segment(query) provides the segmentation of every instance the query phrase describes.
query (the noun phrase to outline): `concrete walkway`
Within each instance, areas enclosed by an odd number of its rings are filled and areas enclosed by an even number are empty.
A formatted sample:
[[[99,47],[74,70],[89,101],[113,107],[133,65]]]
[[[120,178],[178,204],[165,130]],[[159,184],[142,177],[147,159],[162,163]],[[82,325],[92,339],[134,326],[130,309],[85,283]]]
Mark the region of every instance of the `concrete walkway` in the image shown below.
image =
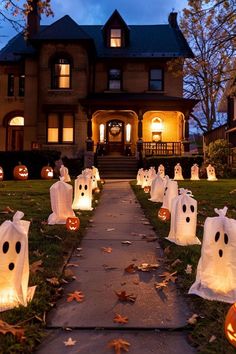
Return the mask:
[[[170,283],[165,291],[156,291],[153,283],[162,281],[158,275],[165,271],[162,264],[162,252],[157,241],[147,243],[146,236],[155,237],[156,235],[144,215],[127,181],[106,181],[100,203],[93,217],[93,221],[82,242],[82,257],[78,257],[79,250],[71,258],[70,263],[79,265],[72,268],[77,279],[65,287],[63,298],[58,301],[57,305],[49,314],[47,320],[48,336],[36,353],[40,354],[44,353],[57,354],[66,353],[95,354],[115,353],[112,348],[108,348],[107,344],[111,339],[122,338],[130,342],[129,353],[133,354],[166,353],[186,354],[195,352],[193,348],[188,345],[183,327],[186,326],[186,321],[191,315],[185,302],[174,285]],[[159,263],[160,267],[150,272],[137,271],[133,273],[127,273],[124,269],[131,264],[139,266],[143,263],[154,264]],[[129,294],[133,294],[137,297],[134,303],[120,302],[115,292],[125,291]],[[67,302],[67,294],[75,291],[82,291],[85,296],[84,301],[79,304],[75,301]],[[127,324],[122,325],[112,322],[116,313],[127,316],[129,320]],[[62,343],[70,337],[77,342],[73,346],[66,346]],[[107,253],[103,248],[112,248],[111,253]],[[130,245],[122,241],[131,241]],[[64,330],[68,328],[73,331]]]

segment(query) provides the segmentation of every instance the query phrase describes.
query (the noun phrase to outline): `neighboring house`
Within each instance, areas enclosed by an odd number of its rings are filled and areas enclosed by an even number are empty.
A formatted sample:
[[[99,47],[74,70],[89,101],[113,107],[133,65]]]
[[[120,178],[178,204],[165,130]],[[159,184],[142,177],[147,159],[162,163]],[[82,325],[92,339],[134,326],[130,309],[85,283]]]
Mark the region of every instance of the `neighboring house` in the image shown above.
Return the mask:
[[[79,25],[67,15],[48,26],[41,26],[36,6],[28,18],[28,40],[25,41],[22,33],[15,36],[0,52],[0,150],[27,150],[40,148],[60,150],[66,157],[75,157],[80,153],[86,151],[110,154],[122,154],[128,151],[135,155],[143,150],[145,154],[180,155],[189,151],[189,115],[197,101],[183,98],[183,78],[168,71],[167,63],[171,58],[192,58],[193,54],[177,24],[177,13],[172,12],[169,16],[169,23],[164,25],[127,25],[116,9],[104,25]]]

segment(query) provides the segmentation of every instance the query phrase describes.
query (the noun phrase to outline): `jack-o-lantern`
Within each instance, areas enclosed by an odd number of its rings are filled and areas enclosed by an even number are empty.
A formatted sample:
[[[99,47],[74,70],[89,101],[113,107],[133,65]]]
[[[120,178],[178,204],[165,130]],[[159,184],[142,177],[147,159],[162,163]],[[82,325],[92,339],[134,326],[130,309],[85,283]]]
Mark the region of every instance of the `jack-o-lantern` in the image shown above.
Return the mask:
[[[168,209],[164,208],[160,208],[158,212],[158,218],[162,221],[166,222],[166,221],[170,220],[170,213]]]
[[[230,308],[226,316],[225,321],[225,333],[226,337],[233,346],[236,347],[236,303],[234,303]]]
[[[67,230],[71,231],[75,231],[79,229],[80,223],[80,221],[78,217],[68,217],[66,220],[66,226]]]
[[[41,178],[44,179],[48,180],[53,178],[53,168],[50,166],[44,166],[41,171]]]
[[[93,190],[93,191],[95,194],[99,194],[100,193],[100,189],[98,187]]]
[[[145,186],[143,190],[144,190],[144,193],[149,193],[150,191],[150,186]]]
[[[2,181],[4,177],[4,172],[2,167],[0,165],[0,181]]]
[[[28,178],[28,170],[26,166],[21,164],[20,162],[19,165],[15,166],[13,172],[14,179],[19,180],[27,180]]]

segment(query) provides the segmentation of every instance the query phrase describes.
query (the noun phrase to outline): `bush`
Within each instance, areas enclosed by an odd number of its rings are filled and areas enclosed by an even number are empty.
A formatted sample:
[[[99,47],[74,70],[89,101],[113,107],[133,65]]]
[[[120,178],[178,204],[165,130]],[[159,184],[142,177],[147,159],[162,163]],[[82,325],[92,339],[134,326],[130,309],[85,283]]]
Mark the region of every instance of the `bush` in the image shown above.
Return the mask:
[[[182,167],[183,174],[184,178],[190,178],[191,176],[191,168],[193,164],[198,164],[198,166],[201,166],[203,162],[203,157],[201,156],[195,155],[197,156],[192,156],[170,157],[153,157],[147,158],[143,160],[143,168],[147,169],[153,166],[157,169],[160,164],[164,165],[165,169],[165,173],[171,178],[175,177],[174,176],[174,168],[177,163],[179,163]]]
[[[227,140],[223,139],[219,139],[215,141],[210,143],[206,150],[206,153],[207,157],[205,163],[206,167],[209,163],[215,167],[216,173],[219,177],[228,177],[230,174],[230,170],[228,166],[228,161],[230,150],[230,144]]]

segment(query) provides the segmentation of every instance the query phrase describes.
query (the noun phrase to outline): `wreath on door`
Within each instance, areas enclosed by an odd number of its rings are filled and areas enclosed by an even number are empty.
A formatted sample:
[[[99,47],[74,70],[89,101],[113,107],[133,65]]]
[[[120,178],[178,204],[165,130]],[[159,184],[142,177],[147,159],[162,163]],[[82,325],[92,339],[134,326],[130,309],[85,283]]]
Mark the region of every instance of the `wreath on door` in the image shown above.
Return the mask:
[[[120,128],[119,123],[116,122],[112,122],[109,128],[109,131],[112,136],[116,136],[120,134],[121,130],[121,126]]]

